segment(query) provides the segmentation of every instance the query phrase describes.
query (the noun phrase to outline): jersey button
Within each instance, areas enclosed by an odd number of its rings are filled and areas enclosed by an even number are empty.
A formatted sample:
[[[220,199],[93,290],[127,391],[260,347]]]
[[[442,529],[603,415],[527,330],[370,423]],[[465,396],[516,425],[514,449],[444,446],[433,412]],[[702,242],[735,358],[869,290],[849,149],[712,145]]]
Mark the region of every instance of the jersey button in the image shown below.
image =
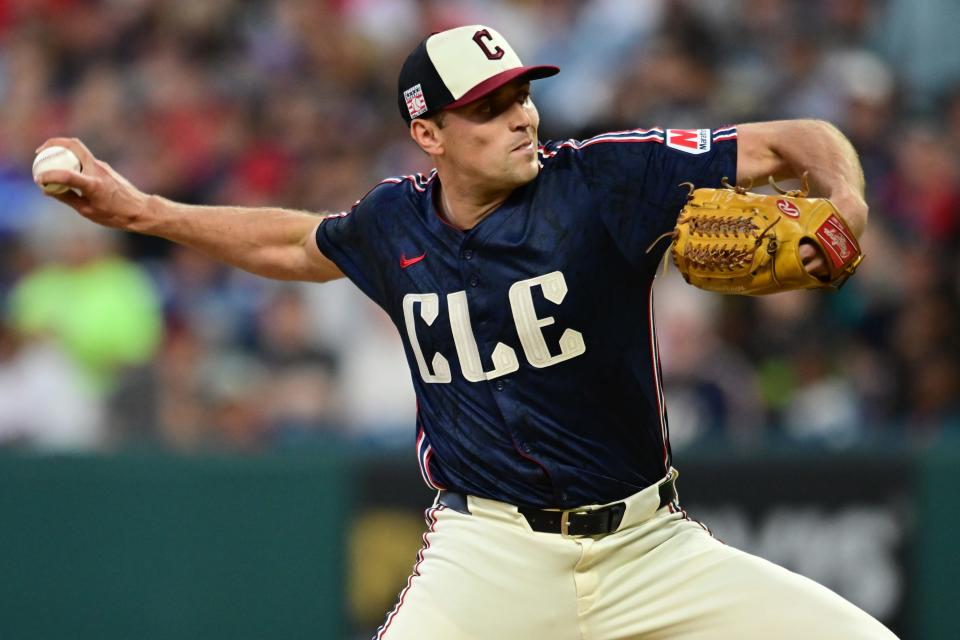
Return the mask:
[[[494,385],[496,390],[499,391],[503,391],[503,390],[505,386],[503,381],[501,380],[497,380]]]
[[[463,252],[463,258],[466,260],[472,260],[473,255],[473,251],[469,249],[468,249]]]
[[[471,287],[477,287],[479,283],[479,277],[478,275],[474,275],[470,277],[469,283]]]

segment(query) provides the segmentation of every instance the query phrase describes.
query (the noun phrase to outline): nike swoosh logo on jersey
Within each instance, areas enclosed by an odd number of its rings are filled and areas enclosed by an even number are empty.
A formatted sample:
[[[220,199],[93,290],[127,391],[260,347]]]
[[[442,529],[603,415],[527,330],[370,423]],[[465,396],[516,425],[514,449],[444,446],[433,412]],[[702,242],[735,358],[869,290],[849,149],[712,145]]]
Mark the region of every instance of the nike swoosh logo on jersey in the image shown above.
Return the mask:
[[[400,259],[400,267],[404,269],[424,259],[427,252],[425,252],[419,256],[411,258],[406,258],[405,254],[401,254]]]

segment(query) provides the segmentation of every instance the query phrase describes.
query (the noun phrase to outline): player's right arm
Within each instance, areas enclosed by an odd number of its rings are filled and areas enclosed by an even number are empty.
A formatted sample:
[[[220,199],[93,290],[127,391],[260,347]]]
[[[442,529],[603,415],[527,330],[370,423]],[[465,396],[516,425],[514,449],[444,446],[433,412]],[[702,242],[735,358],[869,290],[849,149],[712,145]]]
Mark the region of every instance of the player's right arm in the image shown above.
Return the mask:
[[[82,162],[82,173],[64,170],[49,171],[38,177],[38,182],[60,183],[80,190],[81,195],[68,191],[55,197],[92,221],[108,227],[157,236],[195,249],[217,260],[262,276],[282,280],[327,281],[344,276],[339,268],[320,251],[314,239],[320,217],[311,213],[281,209],[186,205],[140,191],[103,161],[96,159],[83,143],[76,139],[54,138],[44,143],[38,151],[50,146],[59,145],[71,149]]]

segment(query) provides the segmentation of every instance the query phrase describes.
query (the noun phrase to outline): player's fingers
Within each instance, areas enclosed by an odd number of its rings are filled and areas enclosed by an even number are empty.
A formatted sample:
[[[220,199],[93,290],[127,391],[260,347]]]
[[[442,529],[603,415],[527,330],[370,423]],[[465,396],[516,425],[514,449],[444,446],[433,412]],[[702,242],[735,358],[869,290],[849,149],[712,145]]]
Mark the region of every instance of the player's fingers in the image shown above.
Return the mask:
[[[49,138],[43,143],[35,150],[35,154],[38,154],[42,151],[52,146],[64,146],[63,144],[64,138]]]
[[[810,273],[817,276],[828,276],[829,274],[826,267],[826,263],[824,259],[818,256],[807,263],[805,263],[805,269]]]
[[[37,153],[51,146],[61,146],[69,149],[75,153],[80,161],[82,169],[89,171],[92,167],[96,166],[96,159],[83,142],[76,138],[55,137],[47,140],[37,149]]]
[[[65,169],[53,169],[37,175],[34,181],[40,186],[48,184],[61,184],[78,189],[84,193],[89,193],[96,183],[96,178],[92,176],[78,172]]]
[[[123,180],[123,177],[110,165],[106,162],[99,159],[95,161],[97,166],[106,174],[117,180]]]
[[[822,279],[829,278],[829,272],[824,254],[820,248],[808,240],[802,240],[798,251],[805,269],[809,273],[814,276]]]
[[[60,194],[48,194],[52,197],[77,210],[82,212],[89,204],[87,199],[79,195],[71,190],[69,190]]]
[[[825,279],[829,278],[829,271],[825,260],[822,256],[818,255],[808,261],[804,261],[804,269],[810,274],[821,279]]]

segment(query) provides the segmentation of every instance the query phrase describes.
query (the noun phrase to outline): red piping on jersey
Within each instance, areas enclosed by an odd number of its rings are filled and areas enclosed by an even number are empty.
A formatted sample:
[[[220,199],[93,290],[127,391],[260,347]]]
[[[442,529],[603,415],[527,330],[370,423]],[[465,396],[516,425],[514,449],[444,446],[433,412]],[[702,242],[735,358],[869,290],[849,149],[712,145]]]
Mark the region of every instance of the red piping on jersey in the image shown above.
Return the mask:
[[[664,129],[660,127],[656,127],[648,129],[633,129],[604,132],[587,140],[591,140],[604,137],[604,136],[619,135],[630,133],[636,133],[644,136],[655,133],[663,135],[664,133]]]
[[[427,476],[430,482],[433,486],[439,490],[445,489],[446,488],[434,480],[430,471],[430,461],[434,453],[431,445],[428,445],[424,460],[424,465]]]
[[[394,184],[399,184],[406,180],[411,182],[416,190],[423,193],[432,180],[437,176],[437,172],[434,168],[426,177],[421,174],[413,174],[386,178],[373,187],[361,198],[356,202],[354,206],[363,200],[366,196],[380,185],[389,183]]]
[[[559,144],[553,151],[549,151],[542,144],[538,149],[545,157],[550,158],[557,154],[561,148],[570,148],[576,150],[580,150],[596,144],[605,143],[626,143],[651,142],[664,143],[664,128],[654,128],[645,130],[639,129],[607,132],[583,141],[569,140]],[[724,127],[711,131],[712,141],[717,142],[737,138],[737,133],[735,127]],[[715,133],[729,130],[733,131],[719,136]],[[628,137],[624,134],[636,134]]]
[[[423,445],[426,440],[425,431],[421,425],[419,434],[416,441],[418,464],[424,481],[431,489],[446,489],[434,480],[430,471],[429,466],[430,460],[433,454],[432,446],[428,443],[424,449]]]
[[[355,202],[350,210],[327,215],[322,218],[321,222],[327,218],[342,217],[348,215],[374,190],[381,185],[386,184],[399,184],[408,179],[413,185],[415,190],[422,192],[426,191],[426,186],[435,178],[438,173],[434,169],[426,178],[422,174],[406,175],[398,177],[390,177],[382,180],[372,187],[359,199]]]
[[[439,208],[435,206],[435,204],[431,202],[431,206],[437,218],[445,225],[458,232],[459,233],[463,233],[463,230],[450,223],[442,214]]]
[[[712,130],[712,134],[714,141],[721,139],[726,139],[732,137],[736,137],[737,133],[737,129],[735,125],[727,125]]]
[[[651,357],[655,386],[655,392],[658,414],[660,420],[665,472],[669,473],[670,466],[668,448],[668,433],[663,406],[662,387],[659,373],[659,357],[655,326],[653,299],[653,281],[651,280],[648,292],[648,316],[650,339]]]
[[[633,130],[605,133],[586,140],[582,142],[571,140],[566,141],[557,146],[554,150],[548,151],[545,146],[541,145],[538,150],[547,158],[555,156],[562,148],[570,148],[576,150],[580,150],[596,144],[607,143],[629,143],[652,142],[663,143],[663,130],[655,128],[648,130]],[[631,133],[636,133],[636,135],[625,137],[611,137]]]

